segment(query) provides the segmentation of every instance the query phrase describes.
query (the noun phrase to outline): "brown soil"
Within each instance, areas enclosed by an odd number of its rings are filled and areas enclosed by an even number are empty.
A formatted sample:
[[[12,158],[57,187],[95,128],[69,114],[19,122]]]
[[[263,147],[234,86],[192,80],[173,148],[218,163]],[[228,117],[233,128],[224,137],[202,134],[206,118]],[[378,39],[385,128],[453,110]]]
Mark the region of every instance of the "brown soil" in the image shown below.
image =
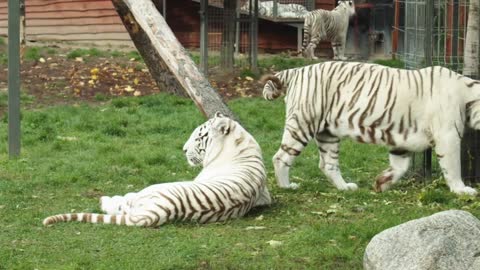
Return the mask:
[[[24,60],[21,67],[21,87],[22,95],[32,95],[34,101],[23,106],[34,107],[47,106],[55,104],[74,104],[80,102],[101,102],[117,96],[143,96],[161,92],[151,77],[146,66],[143,62],[128,58],[126,54],[119,56],[84,56],[72,60],[67,57],[68,49],[56,48],[55,55],[41,54],[42,58],[35,60]],[[257,81],[249,77],[240,77],[238,72],[227,74],[212,71],[209,77],[210,83],[220,94],[226,100],[238,97],[253,96],[259,96],[260,90]],[[0,91],[6,91],[8,71],[6,65],[0,65]],[[7,110],[0,105],[0,116]]]

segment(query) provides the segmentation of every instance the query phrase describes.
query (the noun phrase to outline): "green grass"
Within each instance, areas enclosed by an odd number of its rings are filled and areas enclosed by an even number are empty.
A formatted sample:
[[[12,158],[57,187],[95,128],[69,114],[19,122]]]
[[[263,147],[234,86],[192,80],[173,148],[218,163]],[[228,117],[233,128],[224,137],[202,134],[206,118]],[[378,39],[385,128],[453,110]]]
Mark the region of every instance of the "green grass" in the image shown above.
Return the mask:
[[[92,48],[88,49],[75,49],[71,51],[67,54],[67,58],[70,59],[74,59],[78,57],[103,57],[107,55],[107,52],[96,48]]]
[[[386,66],[397,68],[405,68],[405,64],[403,61],[396,59],[378,59],[373,61],[374,63]]]
[[[20,101],[22,105],[29,105],[33,103],[35,99],[35,97],[31,95],[26,94],[26,92],[23,88],[20,92]],[[6,111],[6,110],[8,107],[8,93],[6,89],[4,90],[6,91],[0,91],[0,111]]]
[[[389,227],[446,209],[464,208],[480,218],[480,204],[477,199],[470,199],[454,196],[448,192],[443,180],[425,186],[406,180],[392,190],[381,194],[373,193],[371,187],[374,177],[387,166],[387,150],[382,147],[359,144],[347,140],[342,143],[341,159],[344,176],[360,185],[357,192],[339,192],[329,184],[317,167],[318,160],[315,145],[309,145],[295,163],[291,172],[292,180],[302,184],[299,190],[282,190],[276,187],[271,159],[279,146],[283,128],[284,110],[283,100],[268,102],[257,98],[232,100],[229,105],[262,147],[274,204],[270,207],[254,210],[243,218],[215,224],[175,223],[152,229],[71,223],[45,228],[40,222],[48,215],[73,211],[99,211],[97,194],[114,195],[134,191],[155,183],[192,179],[200,170],[188,166],[182,151],[182,146],[194,128],[204,120],[190,100],[162,94],[137,98],[119,98],[102,105],[59,106],[22,112],[22,156],[15,160],[9,160],[7,153],[7,123],[0,121],[0,140],[4,146],[0,150],[0,269],[362,269],[363,250],[374,235]],[[274,248],[268,244],[270,240],[282,241],[282,245]],[[265,230],[245,230],[249,226],[265,226]]]
[[[35,61],[39,60],[42,56],[41,55],[41,48],[37,47],[27,47],[27,48],[24,55],[24,59],[28,61]]]

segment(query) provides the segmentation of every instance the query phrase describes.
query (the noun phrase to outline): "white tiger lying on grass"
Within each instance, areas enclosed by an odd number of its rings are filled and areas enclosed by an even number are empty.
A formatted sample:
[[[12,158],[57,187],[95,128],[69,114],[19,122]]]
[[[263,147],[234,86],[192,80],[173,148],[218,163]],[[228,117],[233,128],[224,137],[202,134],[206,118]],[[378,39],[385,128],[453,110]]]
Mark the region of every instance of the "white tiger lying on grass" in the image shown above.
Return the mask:
[[[318,59],[314,55],[314,51],[320,41],[330,41],[332,46],[334,56],[333,60],[345,60],[347,59],[344,54],[349,23],[349,18],[355,14],[355,6],[353,0],[340,0],[337,7],[331,11],[327,10],[319,9],[308,12],[305,16],[304,25],[304,33],[302,49],[298,54],[303,53],[304,57],[308,59]]]
[[[156,227],[168,221],[177,220],[195,220],[201,223],[221,221],[231,218],[241,217],[254,206],[267,205],[272,202],[266,184],[266,175],[260,147],[253,137],[238,123],[218,113],[214,117],[195,129],[183,148],[188,161],[193,166],[203,164],[203,169],[193,181],[158,184],[150,186],[137,193],[130,193],[125,196],[101,197],[101,208],[107,214],[87,213],[76,213],[62,214],[48,217],[42,222],[45,226],[58,222],[75,221],[93,223],[100,223],[133,226]]]
[[[429,147],[434,147],[442,170],[450,190],[458,194],[477,194],[476,190],[463,184],[461,177],[460,148],[465,122],[475,129],[480,129],[480,82],[461,75],[443,67],[431,67],[418,70],[404,70],[372,64],[349,62],[327,62],[299,68],[285,70],[273,75],[265,75],[260,81],[265,84],[263,92],[264,99],[271,100],[286,92],[286,121],[281,147],[273,158],[276,177],[279,185],[284,188],[297,188],[298,184],[289,182],[289,169],[295,158],[312,139],[317,143],[320,157],[319,167],[337,188],[343,190],[356,190],[358,185],[345,182],[339,168],[339,139],[347,136],[359,142],[386,145],[390,148],[390,167],[377,177],[375,187],[377,191],[387,190],[392,184],[396,183],[407,170],[410,162],[410,152],[422,151]]]

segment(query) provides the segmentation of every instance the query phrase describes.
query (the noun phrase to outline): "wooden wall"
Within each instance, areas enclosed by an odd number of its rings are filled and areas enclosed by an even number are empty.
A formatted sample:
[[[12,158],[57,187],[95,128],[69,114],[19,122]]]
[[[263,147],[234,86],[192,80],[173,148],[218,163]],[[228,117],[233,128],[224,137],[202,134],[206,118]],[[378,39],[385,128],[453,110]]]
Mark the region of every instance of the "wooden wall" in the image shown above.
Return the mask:
[[[69,41],[75,43],[87,43],[134,46],[130,39],[110,0],[26,0],[27,34],[27,40],[32,42],[39,41]],[[199,48],[200,32],[199,3],[189,0],[167,1],[167,22],[181,43],[188,48]],[[295,50],[297,37],[296,28],[282,24],[274,23],[264,20],[259,20],[259,49],[264,51]],[[0,0],[0,35],[7,36],[7,0]],[[331,9],[335,6],[335,0],[316,0],[316,8]]]
[[[52,41],[93,42],[109,44],[131,44],[130,38],[115,10],[110,0],[26,0],[27,38],[30,41]],[[0,0],[0,35],[7,35],[7,0]]]

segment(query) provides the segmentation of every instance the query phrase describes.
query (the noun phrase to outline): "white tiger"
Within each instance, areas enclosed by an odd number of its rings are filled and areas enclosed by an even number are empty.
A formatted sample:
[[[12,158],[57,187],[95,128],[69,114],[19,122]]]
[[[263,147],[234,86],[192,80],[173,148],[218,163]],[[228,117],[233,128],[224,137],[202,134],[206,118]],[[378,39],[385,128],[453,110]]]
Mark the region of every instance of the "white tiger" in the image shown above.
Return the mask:
[[[303,5],[292,3],[288,4],[276,3],[277,7],[277,16],[284,18],[302,18],[309,12]],[[262,16],[273,17],[274,15],[274,5],[275,5],[274,1],[258,1],[258,14]],[[250,11],[249,0],[240,8],[245,11]]]
[[[430,147],[434,147],[444,176],[451,191],[458,194],[477,194],[476,190],[465,185],[461,178],[460,147],[466,121],[473,129],[480,129],[480,82],[461,75],[446,68],[437,66],[414,70],[406,70],[386,67],[381,65],[339,61],[341,62],[328,62],[282,71],[274,75],[265,75],[261,80],[265,85],[263,91],[264,99],[271,100],[281,95],[282,91],[286,88],[286,121],[281,147],[273,158],[276,176],[279,186],[286,188],[297,188],[298,184],[289,182],[289,169],[295,158],[313,138],[317,144],[320,157],[319,167],[330,181],[340,190],[356,190],[357,184],[345,182],[339,168],[339,143],[341,137],[349,137],[359,142],[386,145],[390,148],[390,167],[377,177],[375,187],[376,191],[385,191],[397,182],[408,169],[410,162],[410,152],[422,151]]]
[[[318,59],[314,55],[315,49],[320,41],[330,41],[332,46],[334,56],[333,60],[344,60],[348,59],[344,55],[349,22],[349,18],[355,14],[355,6],[353,0],[340,0],[337,7],[330,11],[321,9],[313,10],[306,14],[304,22],[304,34],[301,53],[308,59]]]
[[[45,226],[58,222],[77,221],[82,222],[111,224],[133,226],[156,227],[173,220],[195,220],[201,223],[221,221],[231,218],[241,217],[254,206],[267,205],[271,203],[271,199],[266,183],[266,175],[260,147],[253,137],[239,124],[233,120],[218,113],[214,117],[195,129],[183,148],[190,165],[194,166],[202,164],[204,168],[193,181],[167,183],[152,185],[136,193],[130,193],[124,196],[101,197],[101,208],[107,214],[87,213],[73,213],[56,215],[48,217],[42,222]]]

